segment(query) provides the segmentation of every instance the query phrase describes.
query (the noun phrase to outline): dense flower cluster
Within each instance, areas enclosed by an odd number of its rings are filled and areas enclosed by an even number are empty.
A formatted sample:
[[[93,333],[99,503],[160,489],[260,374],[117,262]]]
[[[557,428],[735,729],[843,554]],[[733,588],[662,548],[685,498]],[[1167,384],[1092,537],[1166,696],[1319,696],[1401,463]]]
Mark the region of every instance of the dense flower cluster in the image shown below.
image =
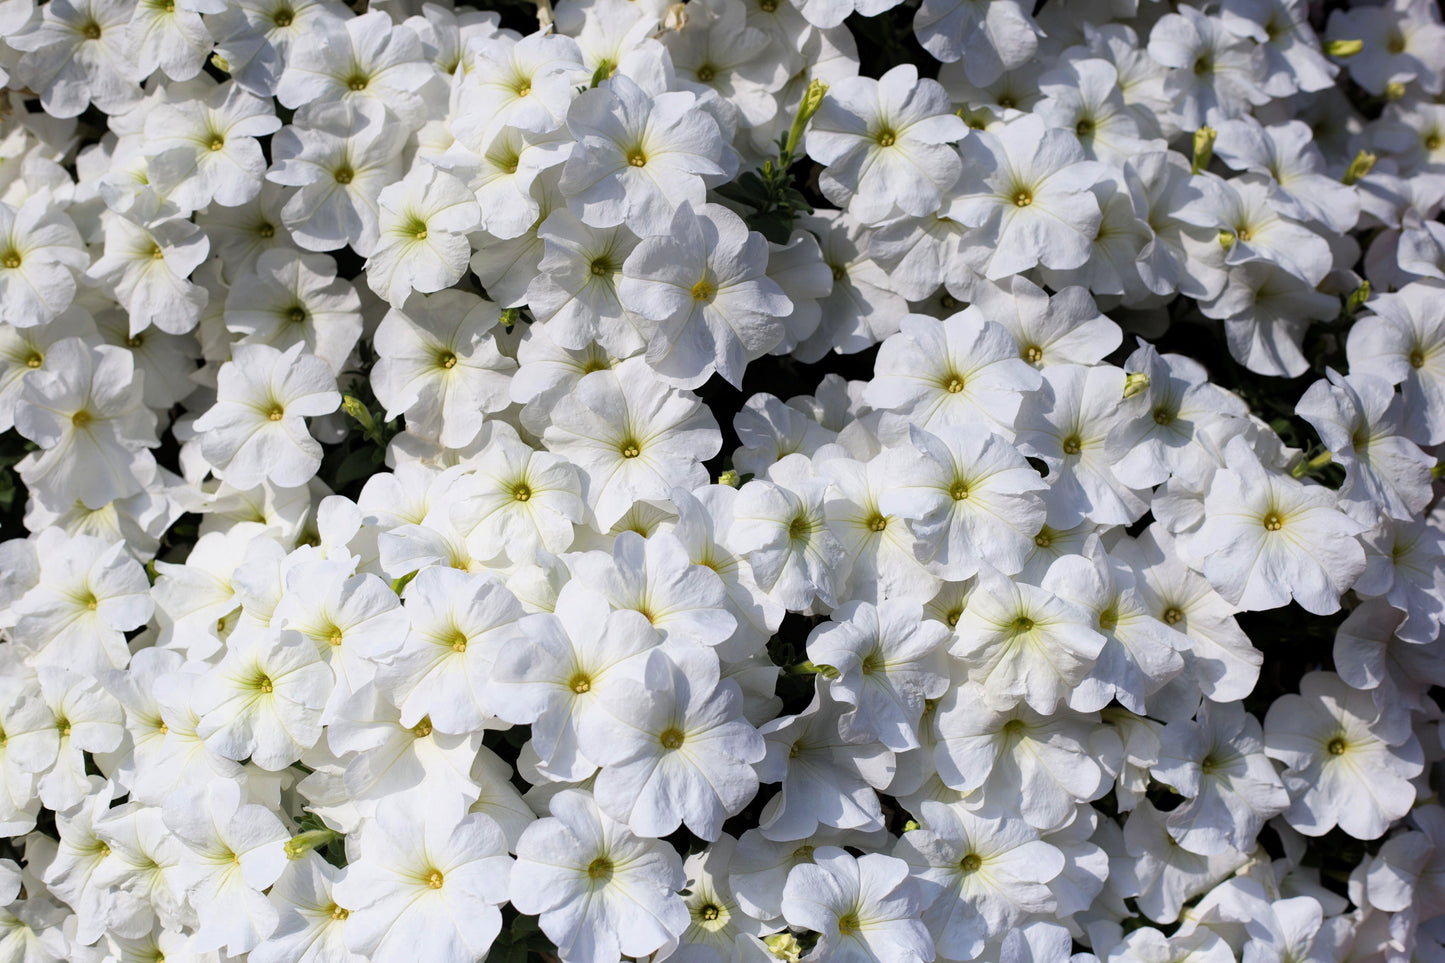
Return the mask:
[[[1302,0],[705,0],[539,0],[494,11],[399,0],[0,0],[0,440],[21,532],[0,543],[0,922],[0,961],[299,963],[549,961],[1126,963],[1439,960],[1445,957],[1445,810],[1434,801],[1445,751],[1436,685],[1445,684],[1445,508],[1436,507],[1445,419],[1445,32],[1431,0],[1325,9]]]

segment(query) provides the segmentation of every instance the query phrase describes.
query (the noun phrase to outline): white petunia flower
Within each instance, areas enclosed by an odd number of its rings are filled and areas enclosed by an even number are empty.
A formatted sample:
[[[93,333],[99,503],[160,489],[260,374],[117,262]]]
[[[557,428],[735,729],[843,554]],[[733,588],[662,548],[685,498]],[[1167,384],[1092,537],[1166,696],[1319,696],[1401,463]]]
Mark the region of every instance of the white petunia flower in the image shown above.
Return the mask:
[[[992,708],[1007,709],[1025,701],[1036,712],[1050,713],[1066,698],[1072,703],[1078,698],[1079,684],[1088,674],[1107,641],[1097,630],[1090,610],[1056,592],[1077,598],[1087,592],[1073,585],[1083,573],[1078,571],[1081,558],[1067,555],[1050,565],[1041,587],[1009,579],[987,565],[978,569],[977,582],[955,627],[950,652],[967,670],[968,679],[982,687],[984,703]]]
[[[644,238],[627,257],[616,289],[623,308],[651,321],[646,360],[667,382],[686,388],[699,388],[714,371],[738,387],[747,363],[771,351],[785,335],[778,318],[791,312],[793,304],[767,274],[768,246],[762,235],[748,229],[740,217],[721,205],[702,205],[697,212],[684,200],[678,207],[665,233]]]
[[[766,723],[760,730],[767,743],[767,755],[757,768],[761,782],[782,782],[781,791],[766,803],[759,820],[762,836],[778,841],[807,840],[822,827],[850,830],[872,831],[883,828],[882,812],[876,790],[886,789],[894,775],[894,753],[878,742],[858,743],[843,739],[840,720],[845,708],[818,688],[809,706],[797,715],[781,716]]]
[[[952,145],[967,133],[967,125],[951,111],[947,93],[937,81],[919,78],[916,67],[901,63],[876,80],[865,77],[850,78],[832,85],[813,119],[805,141],[808,155],[825,166],[819,184],[826,197],[864,224],[879,224],[897,211],[917,218],[937,211],[963,168]]]
[[[279,878],[287,861],[283,847],[288,835],[279,818],[265,806],[245,800],[238,782],[223,778],[209,785],[198,800],[179,792],[166,800],[164,811],[165,827],[185,844],[172,878],[177,889],[184,893],[201,918],[194,945],[199,950],[223,949],[230,954],[244,953],[264,941],[275,929],[280,914],[261,893]]]
[[[927,905],[922,917],[944,960],[976,959],[987,941],[1000,939],[1008,930],[1034,915],[1051,913],[1059,907],[1047,884],[1065,870],[1065,858],[1059,850],[1039,838],[1038,832],[1020,819],[996,813],[980,812],[929,800],[922,803],[923,828],[905,832],[894,847],[893,855],[908,862]]]
[[[726,610],[727,589],[716,572],[691,560],[682,542],[672,533],[658,532],[645,538],[633,530],[618,533],[609,553],[597,551],[567,555],[566,562],[574,577],[605,598],[613,608],[639,611],[664,638],[690,645],[716,646],[729,638],[736,628],[736,621]]]
[[[480,227],[480,211],[470,190],[455,177],[428,164],[416,164],[403,180],[386,186],[378,196],[378,242],[366,265],[366,278],[372,290],[396,307],[402,306],[413,291],[429,294],[455,284],[466,271],[472,251],[465,235]]]
[[[1365,568],[1364,552],[1357,537],[1365,528],[1339,509],[1334,492],[1319,486],[1310,486],[1266,469],[1245,440],[1237,437],[1225,448],[1226,466],[1215,473],[1205,498],[1205,519],[1195,538],[1194,547],[1204,558],[1203,573],[1225,598],[1247,610],[1271,608],[1286,604],[1292,597],[1307,610],[1321,615],[1338,610],[1340,596],[1359,576]]]
[[[155,414],[144,406],[142,379],[129,352],[109,345],[90,346],[76,336],[53,344],[46,356],[47,365],[26,378],[15,414],[15,430],[39,446],[16,466],[28,487],[46,490],[60,505],[78,502],[90,509],[100,509],[116,500],[145,491],[158,470],[149,449],[155,446]]]
[[[676,208],[685,201],[695,209],[703,207],[707,188],[723,184],[736,170],[737,161],[712,115],[698,106],[698,96],[678,89],[651,96],[626,75],[618,74],[602,85],[580,94],[569,108],[567,124],[578,145],[565,163],[560,184],[568,209],[589,226],[603,228],[625,224],[640,237],[667,233]]]
[[[349,244],[359,255],[370,256],[379,244],[378,194],[400,174],[405,130],[385,106],[367,99],[358,102],[324,103],[304,111],[302,124],[291,123],[272,138],[273,165],[267,173],[268,181],[294,188],[281,211],[283,222],[301,248],[320,251],[333,250]]]
[[[597,763],[584,755],[579,744],[583,734],[600,725],[606,711],[601,702],[603,691],[629,676],[640,676],[646,653],[663,643],[661,637],[640,613],[629,610],[610,610],[605,600],[576,581],[570,581],[557,596],[556,612],[528,615],[516,624],[527,644],[498,647],[484,694],[492,709],[504,721],[532,725],[532,745],[544,774],[557,780],[582,781],[595,771]]]
[[[183,334],[195,328],[210,296],[206,288],[187,280],[209,253],[208,235],[181,217],[161,217],[144,223],[111,211],[104,216],[105,251],[86,274],[108,288],[129,313],[131,333],[136,335],[152,324],[170,334]]]
[[[785,608],[796,610],[808,607],[815,596],[828,605],[838,604],[838,593],[846,581],[846,552],[827,524],[825,509],[826,481],[816,476],[806,455],[792,453],[768,468],[768,479],[754,479],[742,487],[733,506],[733,520],[724,540],[747,560],[758,587],[776,598]]]
[[[262,187],[266,164],[257,138],[272,134],[282,126],[269,103],[230,82],[218,87],[205,99],[159,106],[146,117],[147,177],[158,192],[183,210],[199,210],[213,201],[220,206],[235,207],[256,198]]]
[[[516,364],[501,353],[492,331],[501,315],[499,306],[463,290],[446,289],[431,295],[413,294],[403,305],[391,307],[376,330],[373,343],[379,357],[370,377],[372,386],[390,419],[405,413],[410,430],[433,437],[445,446],[454,448],[469,445],[483,429],[486,413],[499,411],[508,404],[507,374]]]
[[[1171,836],[1189,851],[1205,855],[1219,854],[1228,848],[1247,849],[1266,820],[1288,809],[1291,800],[1267,755],[1260,723],[1236,702],[1221,705],[1205,701],[1194,721],[1173,721],[1160,733],[1160,759],[1150,770],[1154,778],[1175,789],[1189,801],[1169,812],[1166,822]]]
[[[270,772],[284,769],[300,758],[323,735],[320,717],[333,685],[332,674],[312,641],[296,632],[282,632],[270,637],[258,635],[230,640],[225,657],[196,682],[192,705],[200,718],[196,733],[209,747],[226,758],[239,761],[248,759]]]
[[[345,875],[333,887],[335,903],[347,912],[342,930],[346,948],[378,963],[424,958],[442,963],[466,963],[486,954],[502,927],[500,905],[506,901],[511,864],[500,829],[488,815],[462,812],[461,804],[432,801],[423,809],[399,800],[384,802],[360,830],[357,846],[359,858],[350,859]]]
[[[920,915],[925,900],[905,861],[879,853],[869,853],[857,859],[838,847],[823,847],[814,851],[813,861],[795,866],[789,875],[781,907],[788,923],[821,933],[817,950],[818,958],[848,963],[870,963],[884,959],[893,963],[923,963],[934,959],[935,949]]]
[[[884,342],[877,359],[875,375],[865,390],[865,400],[873,407],[888,409],[922,430],[979,422],[1011,431],[1020,411],[1023,393],[1036,391],[1042,383],[1038,374],[1022,361],[1006,330],[989,320],[973,305],[941,321],[919,315],[906,315],[901,322],[901,331]]]
[[[309,24],[309,42],[289,45],[285,66],[276,83],[275,96],[284,106],[294,109],[314,103],[369,101],[393,109],[402,126],[418,126],[423,102],[416,92],[434,74],[434,68],[424,60],[420,40],[408,25],[395,23],[380,10],[348,18],[318,17]]]
[[[876,606],[860,601],[852,601],[831,612],[832,622],[818,626],[807,638],[807,657],[824,672],[833,698],[854,708],[840,718],[841,733],[847,738],[860,742],[874,737],[896,753],[919,747],[917,729],[927,700],[939,699],[948,688],[947,662],[943,643],[950,637],[946,625],[922,618],[922,606],[908,599],[885,599]]]
[[[70,306],[76,291],[76,275],[89,267],[89,259],[84,250],[81,238],[70,218],[50,204],[46,195],[40,194],[31,197],[17,208],[0,202],[0,319],[21,329],[50,323]]]
[[[231,360],[222,365],[218,378],[218,402],[194,423],[201,435],[201,450],[214,470],[237,488],[250,488],[268,481],[285,486],[305,485],[321,464],[321,447],[310,434],[304,419],[327,414],[337,409],[341,401],[330,366],[313,355],[303,353],[304,344],[298,343],[283,352],[264,344],[237,345]]]
[[[657,840],[638,839],[622,824],[600,811],[588,792],[568,789],[551,798],[549,817],[538,820],[526,829],[519,840],[510,883],[511,902],[521,913],[540,914],[540,925],[567,963],[617,963],[622,956],[643,957],[676,943],[689,926],[689,910],[679,892],[686,883],[681,861],[670,845]]]
[[[742,716],[742,697],[736,681],[720,680],[717,658],[712,652],[694,645],[676,644],[650,653],[642,669],[643,681],[624,678],[606,688],[599,701],[603,711],[578,733],[581,750],[602,767],[592,788],[599,808],[643,837],[663,837],[683,824],[703,840],[717,839],[724,820],[740,811],[757,792],[758,778],[752,764],[762,761],[766,747],[755,729]]]
[[[1040,117],[1030,114],[1011,121],[994,132],[976,131],[960,144],[965,169],[952,202],[943,210],[947,216],[976,229],[969,234],[967,258],[989,280],[997,280],[1038,265],[1054,269],[1073,269],[1087,263],[1102,217],[1098,201],[1089,189],[1104,176],[1102,166],[1084,159],[1083,149],[1073,132],[1047,127]]]
[[[583,377],[570,393],[558,399],[542,439],[548,450],[568,459],[585,473],[584,494],[602,529],[610,528],[640,499],[665,498],[674,486],[693,487],[707,480],[701,462],[718,451],[722,439],[711,413],[689,392],[682,392],[660,381],[641,358],[632,358],[609,371],[597,371]]]
[[[339,375],[363,330],[360,298],[351,283],[336,276],[336,263],[330,256],[300,252],[288,247],[265,251],[256,258],[251,272],[240,274],[226,297],[223,317],[227,330],[241,336],[238,343],[263,343],[283,351],[298,343],[305,343],[305,350],[326,361]]]
[[[1091,753],[1091,736],[1099,720],[1096,713],[1081,714],[1064,709],[1044,717],[1022,703],[1009,710],[990,709],[983,687],[969,681],[948,692],[934,717],[938,740],[934,758],[941,781],[949,787],[969,794],[980,790],[983,801],[1018,810],[1030,826],[1046,831],[1061,828],[1074,818],[1077,804],[1100,796],[1110,789],[1110,782]]]
[[[13,643],[30,664],[65,667],[93,674],[124,668],[130,658],[124,633],[146,624],[153,609],[144,570],[127,552],[124,542],[111,543],[86,535],[71,536],[50,527],[37,535],[35,542],[40,561],[39,582],[12,605],[15,619],[10,632]]]
[[[1405,717],[1382,715],[1369,692],[1350,688],[1334,673],[1315,671],[1301,679],[1299,695],[1282,695],[1271,707],[1265,719],[1264,752],[1288,766],[1284,779],[1292,804],[1284,816],[1292,827],[1309,836],[1319,836],[1337,826],[1356,839],[1376,839],[1393,823],[1410,810],[1417,794],[1409,781],[1419,774],[1423,765],[1421,748]]]

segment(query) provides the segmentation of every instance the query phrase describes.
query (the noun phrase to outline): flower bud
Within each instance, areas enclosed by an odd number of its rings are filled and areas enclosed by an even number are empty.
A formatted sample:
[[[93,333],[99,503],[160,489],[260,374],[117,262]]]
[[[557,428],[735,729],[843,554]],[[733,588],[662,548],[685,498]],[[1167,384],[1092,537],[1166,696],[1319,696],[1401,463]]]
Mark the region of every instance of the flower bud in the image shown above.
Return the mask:
[[[1191,166],[1192,172],[1196,174],[1206,169],[1212,158],[1213,147],[1217,136],[1217,131],[1209,126],[1202,126],[1195,131],[1193,138],[1193,158]]]
[[[1347,185],[1353,185],[1369,174],[1377,160],[1377,154],[1361,149],[1350,164],[1342,179],[1343,183]]]
[[[1356,39],[1336,39],[1328,42],[1325,46],[1325,52],[1328,56],[1336,58],[1346,58],[1354,56],[1363,50],[1364,44],[1362,40]]]

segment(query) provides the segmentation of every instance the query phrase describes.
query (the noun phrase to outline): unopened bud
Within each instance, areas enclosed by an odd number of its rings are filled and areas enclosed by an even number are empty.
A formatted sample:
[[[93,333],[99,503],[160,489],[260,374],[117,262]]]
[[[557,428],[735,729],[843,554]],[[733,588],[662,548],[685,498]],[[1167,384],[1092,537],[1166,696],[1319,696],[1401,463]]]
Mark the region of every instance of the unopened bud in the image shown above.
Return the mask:
[[[1197,174],[1206,169],[1212,158],[1212,154],[1218,131],[1209,126],[1202,126],[1193,133],[1193,158],[1191,166],[1192,173]]]
[[[1351,162],[1341,181],[1346,185],[1353,185],[1369,174],[1378,159],[1376,154],[1362,149]]]
[[[811,118],[818,110],[828,90],[828,84],[816,79],[811,81],[802,98],[792,122],[785,145],[785,155],[790,159],[800,145],[804,129]]]
[[[376,427],[375,421],[367,407],[363,402],[351,395],[344,395],[342,401],[342,408],[362,426],[363,430],[369,433],[375,431]]]
[[[802,946],[794,935],[786,931],[763,938],[770,952],[775,958],[793,963],[798,963],[802,956]]]
[[[1347,297],[1345,308],[1346,314],[1351,317],[1357,314],[1364,306],[1372,294],[1372,288],[1370,282],[1366,279]]]
[[[229,61],[218,52],[213,52],[210,59],[211,64],[219,70],[225,73],[230,73],[231,69]]]
[[[911,819],[905,822],[903,829],[906,832],[917,830],[921,828],[921,824],[915,820]]]
[[[1141,372],[1134,372],[1127,375],[1123,395],[1124,399],[1131,399],[1147,391],[1151,383],[1148,374]]]
[[[687,24],[690,16],[684,3],[673,3],[667,9],[663,21],[663,29],[673,31],[681,31]]]
[[[313,829],[293,837],[284,844],[284,850],[287,857],[292,860],[301,859],[309,852],[327,845],[337,839],[341,838],[341,833],[325,828]]]
[[[741,482],[739,473],[734,470],[729,469],[720,473],[717,480],[718,484],[733,488],[739,487]]]
[[[1357,39],[1339,39],[1327,42],[1324,49],[1328,56],[1336,58],[1346,58],[1355,56],[1364,49],[1364,41]]]
[[[1333,456],[1330,451],[1326,450],[1308,460],[1302,460],[1292,468],[1290,473],[1293,478],[1301,478],[1313,472],[1326,466],[1332,462]]]
[[[520,320],[521,314],[520,309],[516,308],[506,308],[500,314],[499,321],[505,328],[510,329]]]
[[[1219,233],[1219,242],[1221,246],[1226,252],[1232,249],[1236,242],[1237,238],[1234,232],[1227,230],[1221,230]]]
[[[1404,97],[1407,89],[1405,83],[1398,81],[1392,81],[1386,85],[1384,96],[1388,100],[1395,101]]]

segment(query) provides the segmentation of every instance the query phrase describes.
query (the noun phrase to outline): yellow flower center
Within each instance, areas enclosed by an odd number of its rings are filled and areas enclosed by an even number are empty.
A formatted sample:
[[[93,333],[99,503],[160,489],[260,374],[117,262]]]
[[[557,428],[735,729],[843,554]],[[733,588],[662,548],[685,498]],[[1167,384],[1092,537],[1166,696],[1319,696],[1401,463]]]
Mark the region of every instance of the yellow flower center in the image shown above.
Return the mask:
[[[1178,624],[1184,617],[1184,612],[1176,606],[1171,606],[1166,608],[1163,614],[1163,620],[1170,625]]]
[[[425,738],[429,736],[433,733],[433,724],[428,715],[423,717],[411,730],[416,738]]]
[[[600,881],[610,878],[614,867],[612,861],[604,856],[598,856],[587,866],[587,876],[594,881]]]
[[[568,685],[571,690],[577,694],[584,694],[589,692],[592,686],[592,680],[590,676],[583,672],[578,672],[569,680]]]
[[[1327,745],[1327,749],[1330,754],[1335,756],[1339,756],[1344,754],[1348,748],[1345,740],[1341,737],[1334,737]]]
[[[1409,362],[1413,368],[1419,369],[1423,366],[1426,360],[1425,354],[1420,348],[1411,351],[1409,355]]]
[[[450,643],[450,648],[459,653],[465,652],[468,644],[468,637],[459,630],[453,636]]]
[[[969,497],[969,486],[965,481],[959,480],[954,483],[950,490],[950,494],[953,500],[958,501],[963,500]]]
[[[838,919],[838,930],[841,935],[851,935],[857,932],[862,928],[857,914],[853,912],[849,912]]]
[[[640,445],[635,439],[629,438],[623,441],[619,449],[622,457],[629,459],[640,457]]]
[[[1021,352],[1021,357],[1028,362],[1032,364],[1037,364],[1041,362],[1043,358],[1043,349],[1037,345],[1027,345]]]
[[[887,528],[888,522],[888,518],[875,511],[866,521],[867,528],[875,532],[882,532]]]
[[[521,502],[527,502],[532,496],[532,490],[526,483],[519,483],[514,486],[512,493],[514,500]]]
[[[1081,439],[1076,435],[1072,435],[1062,441],[1062,449],[1065,454],[1072,455],[1078,455],[1081,451]]]
[[[268,410],[267,415],[269,420],[273,422],[278,422],[282,420],[284,416],[284,410],[282,406],[278,404],[273,404]]]
[[[22,260],[18,252],[12,250],[5,253],[0,261],[6,269],[15,269],[21,266]]]
[[[83,409],[74,413],[71,418],[73,426],[78,429],[84,429],[92,422],[92,416],[88,410]]]
[[[642,167],[646,165],[647,161],[646,156],[639,150],[629,154],[627,159],[630,166],[637,167]]]
[[[1282,530],[1284,520],[1281,514],[1276,511],[1270,511],[1263,516],[1262,523],[1266,531],[1275,532]]]
[[[455,367],[458,362],[457,356],[453,352],[447,351],[441,353],[438,357],[437,362],[440,368],[449,370]]]
[[[684,741],[684,733],[679,729],[675,727],[671,727],[660,734],[659,739],[660,744],[665,748],[669,750],[675,750],[681,747]]]
[[[36,369],[42,366],[44,358],[37,352],[32,352],[26,359],[26,366],[32,369]]]
[[[426,882],[429,888],[434,889],[441,889],[444,883],[444,875],[439,869],[433,869],[426,875]]]
[[[707,302],[711,302],[717,292],[715,285],[706,278],[697,282],[692,288],[691,293],[694,300]]]
[[[962,377],[957,374],[951,374],[944,384],[945,390],[951,394],[956,394],[961,392],[965,388],[965,383]]]
[[[960,863],[961,870],[965,873],[973,873],[979,870],[982,865],[982,859],[977,853],[969,853],[963,857]]]
[[[1016,191],[1012,198],[1012,203],[1016,206],[1021,208],[1026,207],[1031,205],[1033,201],[1033,195],[1028,189],[1021,189]]]

